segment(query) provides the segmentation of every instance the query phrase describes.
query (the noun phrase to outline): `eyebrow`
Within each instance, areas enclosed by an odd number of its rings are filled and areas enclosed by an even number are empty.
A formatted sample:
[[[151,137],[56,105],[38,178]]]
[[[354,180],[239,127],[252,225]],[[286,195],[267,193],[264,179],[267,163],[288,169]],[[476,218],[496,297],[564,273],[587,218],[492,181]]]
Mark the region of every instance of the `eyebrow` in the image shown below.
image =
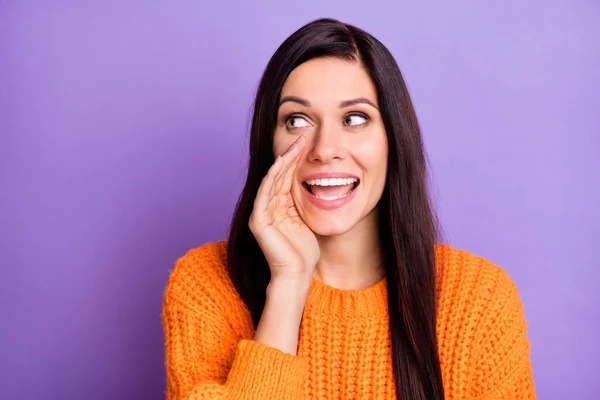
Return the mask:
[[[363,98],[357,98],[343,101],[339,104],[339,108],[345,108],[353,105],[360,104],[365,104],[369,105],[378,110],[378,108],[373,102],[366,98],[362,97]],[[304,99],[296,96],[286,96],[280,99],[279,107],[287,102],[294,102],[302,105],[306,107],[311,107],[310,101]]]

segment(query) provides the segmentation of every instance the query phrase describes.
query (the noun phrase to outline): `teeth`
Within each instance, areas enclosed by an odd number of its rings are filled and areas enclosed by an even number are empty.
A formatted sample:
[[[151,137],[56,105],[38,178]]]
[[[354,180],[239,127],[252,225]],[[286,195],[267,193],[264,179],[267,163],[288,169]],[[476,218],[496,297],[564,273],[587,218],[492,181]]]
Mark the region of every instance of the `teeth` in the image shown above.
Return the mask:
[[[322,179],[319,179],[307,181],[305,182],[310,185],[325,186],[339,186],[351,184],[357,182],[358,179],[354,178],[326,178]]]
[[[335,200],[346,197],[347,196],[351,193],[353,192],[351,191],[348,193],[335,196],[313,196],[319,199],[326,200],[330,201]]]

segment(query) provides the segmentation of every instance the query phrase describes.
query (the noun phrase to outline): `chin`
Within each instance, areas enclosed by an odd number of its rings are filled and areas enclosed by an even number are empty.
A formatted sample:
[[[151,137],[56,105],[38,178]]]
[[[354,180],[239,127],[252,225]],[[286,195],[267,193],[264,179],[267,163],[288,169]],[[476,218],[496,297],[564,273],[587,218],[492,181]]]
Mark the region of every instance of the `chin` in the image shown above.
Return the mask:
[[[316,235],[325,237],[342,235],[352,230],[359,220],[350,216],[345,213],[341,213],[335,216],[331,215],[315,215],[303,217],[303,219],[307,225]]]
[[[358,225],[362,225],[366,217],[371,215],[371,212],[364,213],[369,208],[372,212],[376,207],[376,202],[373,206],[369,204],[371,199],[365,196],[364,190],[353,190],[351,194],[343,198],[331,201],[315,200],[306,188],[296,187],[298,190],[292,192],[292,196],[296,205],[299,215],[309,228],[317,235],[323,237],[327,237],[344,235],[352,230]]]

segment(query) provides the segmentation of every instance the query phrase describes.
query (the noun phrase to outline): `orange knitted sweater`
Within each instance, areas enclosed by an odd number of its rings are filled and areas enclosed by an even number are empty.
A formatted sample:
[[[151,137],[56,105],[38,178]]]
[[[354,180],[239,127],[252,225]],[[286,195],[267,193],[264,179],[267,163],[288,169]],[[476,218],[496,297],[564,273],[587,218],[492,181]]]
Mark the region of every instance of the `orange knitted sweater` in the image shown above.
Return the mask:
[[[266,346],[252,340],[254,332],[250,314],[234,288],[226,270],[226,241],[208,244],[190,251],[178,261],[169,279],[164,296],[163,316],[166,344],[167,396],[169,400],[229,399],[396,399],[388,327],[386,279],[366,289],[349,291],[334,288],[317,279],[313,279],[306,304],[300,331],[298,354],[294,356]],[[481,258],[445,245],[436,245],[436,258],[439,300],[437,332],[445,399],[535,399],[529,354],[530,346],[527,337],[522,305],[515,285],[502,269]]]

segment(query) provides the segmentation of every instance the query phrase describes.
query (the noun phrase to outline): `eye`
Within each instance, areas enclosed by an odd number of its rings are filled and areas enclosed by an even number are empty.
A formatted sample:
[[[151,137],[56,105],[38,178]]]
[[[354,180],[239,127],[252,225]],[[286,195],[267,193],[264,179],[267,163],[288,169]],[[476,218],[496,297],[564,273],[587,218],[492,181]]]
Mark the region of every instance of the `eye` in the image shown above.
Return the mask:
[[[286,116],[285,122],[287,127],[292,128],[302,128],[308,126],[309,126],[309,124],[306,120],[306,119],[301,116],[295,115],[291,115],[287,117]]]
[[[362,113],[354,113],[352,114],[348,114],[344,119],[343,123],[347,126],[360,126],[365,124],[369,121],[369,117],[366,115]]]

